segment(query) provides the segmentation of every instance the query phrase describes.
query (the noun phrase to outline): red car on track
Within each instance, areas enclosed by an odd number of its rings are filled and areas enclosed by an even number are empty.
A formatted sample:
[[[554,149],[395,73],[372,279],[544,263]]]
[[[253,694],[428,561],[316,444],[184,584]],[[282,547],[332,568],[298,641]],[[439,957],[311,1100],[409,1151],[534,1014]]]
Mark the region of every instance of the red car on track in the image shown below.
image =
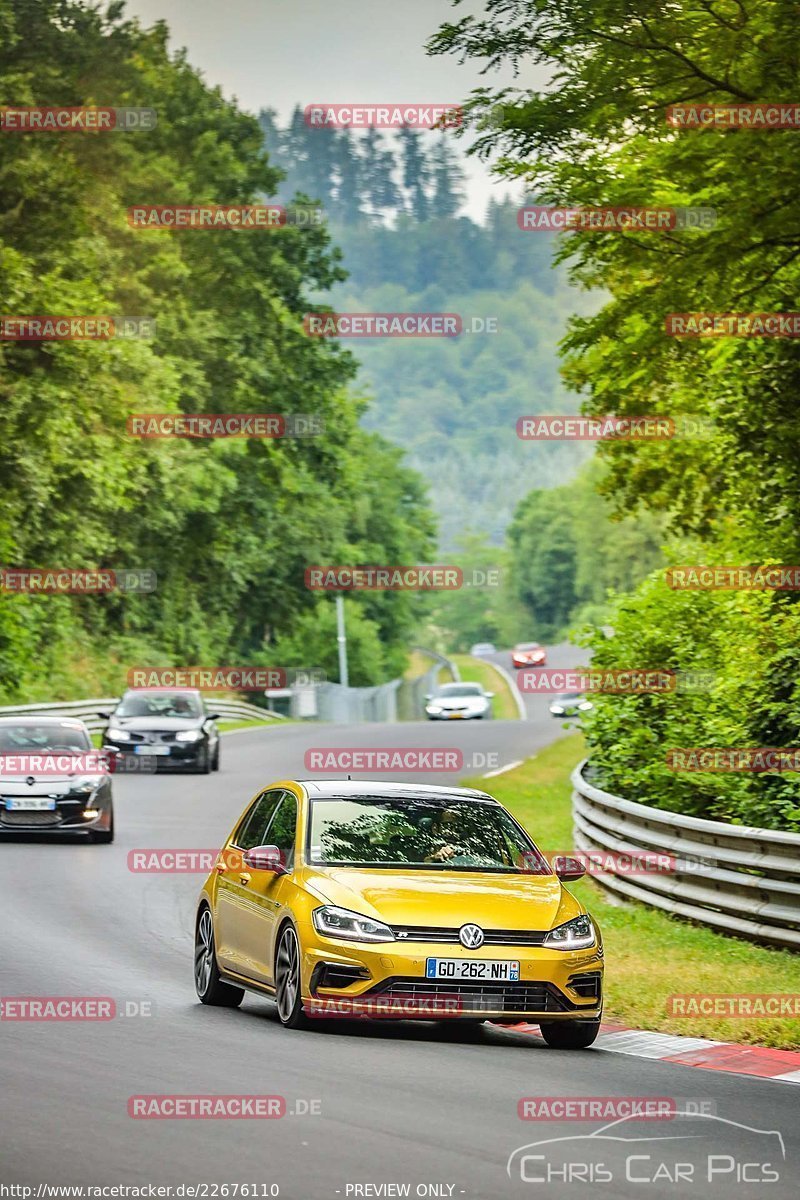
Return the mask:
[[[543,646],[537,643],[520,643],[515,646],[511,652],[512,664],[515,668],[520,668],[534,666],[544,666],[546,662],[546,652]]]

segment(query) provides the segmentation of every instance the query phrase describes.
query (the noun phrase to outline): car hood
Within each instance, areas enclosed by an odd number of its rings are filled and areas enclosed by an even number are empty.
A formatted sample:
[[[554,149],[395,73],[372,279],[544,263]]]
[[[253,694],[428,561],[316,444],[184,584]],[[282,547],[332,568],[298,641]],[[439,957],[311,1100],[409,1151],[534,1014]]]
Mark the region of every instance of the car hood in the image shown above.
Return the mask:
[[[476,923],[484,928],[530,930],[551,929],[566,899],[570,904],[570,913],[558,919],[566,920],[582,910],[554,876],[518,875],[497,875],[475,871],[459,871],[307,867],[305,886],[322,901],[349,909],[393,925],[411,925],[456,928],[465,923]]]
[[[148,716],[140,717],[120,718],[112,716],[109,726],[122,728],[137,732],[145,732],[162,731],[167,732],[198,728],[203,725],[205,718],[196,716],[186,717]]]

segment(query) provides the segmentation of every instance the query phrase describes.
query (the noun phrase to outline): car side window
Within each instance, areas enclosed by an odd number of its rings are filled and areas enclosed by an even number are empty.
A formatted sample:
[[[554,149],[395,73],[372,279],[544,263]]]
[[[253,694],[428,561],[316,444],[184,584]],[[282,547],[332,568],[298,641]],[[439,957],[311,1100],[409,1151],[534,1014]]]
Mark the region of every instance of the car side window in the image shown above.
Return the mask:
[[[234,840],[234,844],[244,851],[265,844],[265,836],[267,828],[279,804],[285,793],[281,790],[272,790],[265,792],[259,797],[242,823]]]
[[[284,796],[283,800],[273,817],[266,834],[266,844],[275,845],[280,850],[283,863],[287,870],[291,870],[293,866],[297,819],[297,802],[294,795],[288,792]]]

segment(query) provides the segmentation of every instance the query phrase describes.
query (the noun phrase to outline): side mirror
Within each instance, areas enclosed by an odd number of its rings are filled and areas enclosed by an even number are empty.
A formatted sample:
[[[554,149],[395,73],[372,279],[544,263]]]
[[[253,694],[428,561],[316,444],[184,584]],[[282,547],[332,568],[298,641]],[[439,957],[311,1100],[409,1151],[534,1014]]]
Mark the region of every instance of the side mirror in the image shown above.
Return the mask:
[[[433,696],[432,694],[425,694],[424,698],[426,702],[432,700]]]
[[[489,698],[490,699],[494,697],[495,693],[490,691],[484,691],[483,695],[484,695],[485,698]]]
[[[95,715],[100,718],[106,720],[110,720],[112,715],[111,713],[107,712],[97,712]]]
[[[208,720],[217,720],[221,719],[221,715],[218,713],[209,713],[206,718]]]
[[[552,868],[557,877],[562,881],[571,881],[579,879],[586,874],[586,869],[583,863],[579,859],[567,856],[563,856],[559,855],[554,857],[552,861]]]
[[[244,865],[252,869],[269,872],[279,876],[287,873],[282,852],[274,845],[262,845],[246,851],[243,856]]]

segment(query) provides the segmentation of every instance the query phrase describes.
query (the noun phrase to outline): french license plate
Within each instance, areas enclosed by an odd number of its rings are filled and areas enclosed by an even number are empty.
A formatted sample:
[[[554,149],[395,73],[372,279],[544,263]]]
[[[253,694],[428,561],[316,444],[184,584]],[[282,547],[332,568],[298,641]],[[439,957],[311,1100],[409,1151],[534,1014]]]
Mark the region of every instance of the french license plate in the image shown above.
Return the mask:
[[[170,747],[161,745],[138,745],[134,747],[134,753],[138,755],[149,755],[168,756],[170,753]]]
[[[426,979],[444,979],[458,981],[470,981],[491,982],[502,981],[517,982],[520,977],[520,960],[453,959],[427,958],[426,963]]]
[[[21,797],[19,798],[5,798],[4,804],[6,810],[15,811],[23,810],[30,811],[40,811],[55,810],[56,806],[56,799],[45,797]]]
[[[464,714],[461,712],[450,712],[449,715],[449,719],[463,719]]]

